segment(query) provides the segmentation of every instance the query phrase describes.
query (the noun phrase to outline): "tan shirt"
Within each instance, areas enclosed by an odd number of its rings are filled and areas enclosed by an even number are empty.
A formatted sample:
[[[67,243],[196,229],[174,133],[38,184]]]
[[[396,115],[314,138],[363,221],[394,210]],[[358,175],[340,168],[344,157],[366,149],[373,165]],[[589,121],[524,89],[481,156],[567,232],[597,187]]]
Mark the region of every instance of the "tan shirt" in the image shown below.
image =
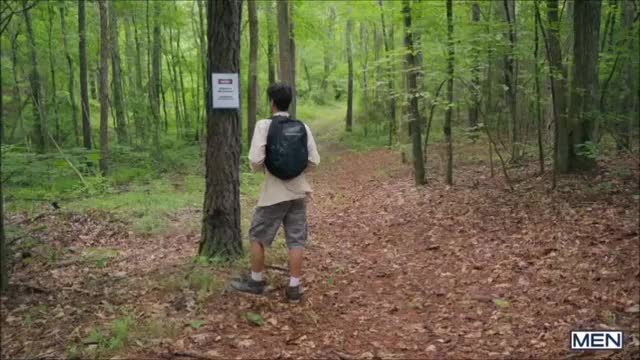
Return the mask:
[[[265,119],[257,122],[256,124],[248,158],[249,158],[251,168],[255,172],[263,171],[265,175],[262,186],[261,194],[258,203],[258,207],[268,206],[282,202],[306,197],[308,193],[312,192],[311,187],[306,178],[304,173],[297,177],[289,180],[282,180],[274,176],[268,172],[264,165],[267,137],[271,119]],[[305,125],[307,133],[308,159],[309,163],[308,170],[316,166],[320,163],[320,157],[318,153],[316,144],[309,127]],[[273,115],[289,116],[288,112],[278,112]]]

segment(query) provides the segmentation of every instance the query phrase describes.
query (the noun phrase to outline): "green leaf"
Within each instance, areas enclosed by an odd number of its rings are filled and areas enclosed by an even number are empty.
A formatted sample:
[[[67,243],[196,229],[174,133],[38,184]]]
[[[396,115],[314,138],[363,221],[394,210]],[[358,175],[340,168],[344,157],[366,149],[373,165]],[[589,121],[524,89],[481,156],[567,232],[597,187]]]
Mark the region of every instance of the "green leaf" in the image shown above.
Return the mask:
[[[510,306],[509,302],[503,299],[494,299],[493,301],[495,305],[499,307],[500,308],[506,308]]]
[[[264,320],[261,315],[256,313],[250,312],[246,312],[245,315],[246,319],[258,326],[261,326],[265,324]]]
[[[193,320],[188,324],[194,329],[199,329],[205,322],[206,321],[200,320]]]

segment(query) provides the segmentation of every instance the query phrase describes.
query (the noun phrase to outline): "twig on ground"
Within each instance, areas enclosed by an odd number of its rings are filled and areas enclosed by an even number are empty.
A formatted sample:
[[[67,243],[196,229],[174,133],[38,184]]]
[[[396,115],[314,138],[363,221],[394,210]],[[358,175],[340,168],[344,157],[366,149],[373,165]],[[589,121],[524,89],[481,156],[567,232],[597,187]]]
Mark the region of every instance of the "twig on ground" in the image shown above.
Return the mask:
[[[216,358],[212,357],[211,357],[205,354],[201,354],[192,352],[173,352],[171,355],[175,357],[185,357],[197,359],[202,359],[211,360]]]
[[[267,265],[266,268],[269,269],[279,271],[286,272],[290,271],[286,268],[274,265]]]

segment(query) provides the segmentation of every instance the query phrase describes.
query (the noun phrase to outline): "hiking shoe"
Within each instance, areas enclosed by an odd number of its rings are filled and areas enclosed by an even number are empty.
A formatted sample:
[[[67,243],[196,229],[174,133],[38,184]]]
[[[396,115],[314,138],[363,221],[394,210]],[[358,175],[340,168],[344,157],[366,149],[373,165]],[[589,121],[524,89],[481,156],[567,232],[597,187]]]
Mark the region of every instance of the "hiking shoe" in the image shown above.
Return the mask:
[[[255,281],[248,276],[240,279],[235,279],[231,281],[231,286],[238,291],[258,295],[263,293],[266,283],[265,281]]]
[[[303,294],[300,290],[300,286],[287,286],[286,290],[285,291],[286,296],[289,303],[299,303],[301,300]]]

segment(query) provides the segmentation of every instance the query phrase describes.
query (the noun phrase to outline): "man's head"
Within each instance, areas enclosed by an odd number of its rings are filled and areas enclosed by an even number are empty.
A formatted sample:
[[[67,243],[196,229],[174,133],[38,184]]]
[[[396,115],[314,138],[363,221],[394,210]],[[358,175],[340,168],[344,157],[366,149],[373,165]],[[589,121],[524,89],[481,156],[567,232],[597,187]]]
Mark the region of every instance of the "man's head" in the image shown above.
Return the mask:
[[[292,100],[292,90],[291,86],[285,83],[274,83],[269,85],[267,92],[268,97],[271,107],[271,111],[275,113],[279,111],[287,111]]]

